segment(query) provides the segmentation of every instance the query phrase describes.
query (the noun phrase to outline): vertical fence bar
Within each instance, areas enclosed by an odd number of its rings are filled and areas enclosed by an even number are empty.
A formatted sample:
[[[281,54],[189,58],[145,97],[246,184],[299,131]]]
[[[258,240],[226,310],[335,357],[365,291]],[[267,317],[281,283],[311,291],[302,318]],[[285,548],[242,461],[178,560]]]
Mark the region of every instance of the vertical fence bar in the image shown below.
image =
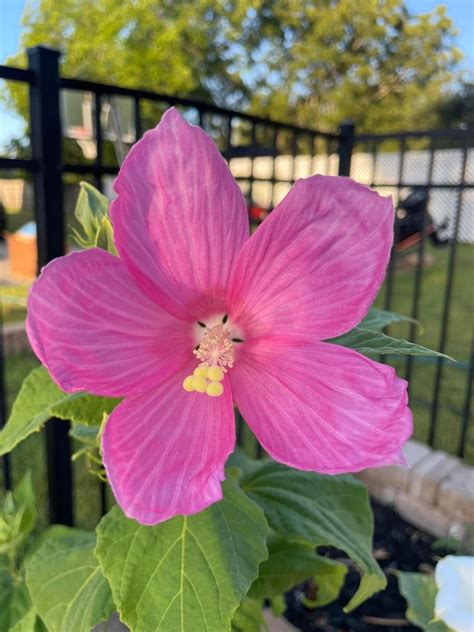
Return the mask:
[[[412,319],[418,320],[419,314],[419,305],[422,286],[422,282],[424,263],[424,258],[426,235],[425,236],[428,214],[428,210],[431,188],[435,149],[433,136],[430,140],[430,152],[427,182],[427,188],[425,191],[425,199],[423,205],[421,222],[422,228],[421,239],[417,250],[418,258],[415,274],[415,278],[411,314]],[[406,360],[405,377],[409,384],[410,383],[413,367],[413,356],[408,355]],[[416,336],[417,324],[411,321],[409,329],[409,340],[415,343]]]
[[[142,134],[141,108],[141,102],[139,97],[134,97],[134,114],[135,136],[135,140],[137,141],[141,138]]]
[[[270,207],[272,211],[274,207],[275,194],[276,172],[276,167],[275,163],[278,155],[278,130],[277,126],[273,126],[273,131],[271,145],[272,162],[271,183],[271,200]]]
[[[394,268],[395,250],[393,246],[392,249],[387,269],[385,284],[384,309],[390,312],[392,305],[393,288]],[[398,179],[398,197],[399,199],[400,185],[402,181],[405,149],[405,140],[402,136],[400,140],[400,159]],[[383,355],[378,358],[381,363],[386,363],[388,359],[386,355]],[[388,333],[389,327],[384,327],[384,333]],[[395,241],[397,236],[395,227],[394,226],[395,236]]]
[[[384,310],[390,310],[392,305],[393,285],[394,259],[394,250],[392,247],[392,252],[388,266],[386,282],[386,290],[384,302]],[[400,186],[402,181],[403,173],[405,149],[405,139],[402,137],[400,140],[400,158],[398,180],[398,191],[400,191]]]
[[[251,168],[249,182],[249,199],[250,205],[254,206],[254,161],[257,149],[256,134],[256,126],[255,122],[251,122],[251,129],[250,150]]]
[[[40,268],[56,257],[64,254],[65,244],[61,166],[61,130],[59,96],[59,52],[43,47],[37,47],[27,50],[29,67],[35,74],[35,82],[30,87],[31,139],[33,158],[37,160],[38,168],[34,174],[35,217],[37,226],[38,268]],[[51,522],[61,523],[71,525],[73,521],[73,501],[71,457],[71,449],[69,435],[69,425],[66,421],[50,420],[46,426],[46,445],[48,468],[49,509]]]
[[[99,170],[102,166],[103,149],[102,144],[102,129],[101,120],[102,98],[101,93],[97,92],[94,95],[95,99],[94,122],[94,127],[96,142],[96,155],[95,164]],[[95,175],[95,186],[102,192],[102,175],[98,170]]]
[[[466,137],[463,149],[462,170],[461,181],[459,185],[459,190],[456,210],[454,231],[453,238],[449,255],[446,287],[443,306],[442,319],[440,338],[438,349],[441,353],[445,353],[448,334],[449,318],[457,250],[463,202],[463,198],[468,150],[467,139]],[[436,357],[437,363],[431,412],[430,426],[428,442],[430,446],[434,446],[438,413],[439,398],[444,364],[444,358]]]
[[[0,298],[0,430],[5,424],[7,420],[6,395],[7,395],[6,386],[6,358],[4,346],[3,308]],[[9,455],[5,454],[2,458],[2,465],[4,489],[7,490],[11,488],[11,481],[10,462]]]
[[[469,365],[467,377],[465,401],[464,404],[460,439],[458,449],[458,453],[461,458],[464,458],[465,454],[465,449],[469,424],[473,385],[474,373],[474,334],[471,343],[471,347]]]
[[[353,123],[349,121],[345,121],[340,126],[339,142],[338,153],[339,157],[338,176],[350,176],[352,154],[354,145],[355,127]]]

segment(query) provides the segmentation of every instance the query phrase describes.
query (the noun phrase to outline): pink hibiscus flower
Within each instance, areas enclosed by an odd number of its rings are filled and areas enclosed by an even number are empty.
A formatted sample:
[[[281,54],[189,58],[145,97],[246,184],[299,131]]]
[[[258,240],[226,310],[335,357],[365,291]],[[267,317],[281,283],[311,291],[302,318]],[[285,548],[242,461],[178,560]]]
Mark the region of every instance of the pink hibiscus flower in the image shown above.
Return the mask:
[[[125,397],[108,419],[102,439],[103,459],[114,495],[126,514],[144,524],[155,524],[178,514],[192,514],[221,499],[225,460],[235,447],[234,401],[266,451],[276,460],[300,469],[333,474],[402,461],[401,449],[411,432],[411,414],[407,406],[406,382],[396,377],[394,370],[343,347],[322,341],[348,331],[365,316],[383,279],[392,241],[393,208],[391,201],[346,178],[316,176],[300,180],[250,238],[246,203],[226,164],[209,137],[200,128],[188,125],[173,108],[130,152],[114,185],[118,196],[110,207],[119,258],[98,249],[69,254],[48,264],[30,292],[27,328],[32,347],[59,386],[66,392],[87,391],[96,395]]]

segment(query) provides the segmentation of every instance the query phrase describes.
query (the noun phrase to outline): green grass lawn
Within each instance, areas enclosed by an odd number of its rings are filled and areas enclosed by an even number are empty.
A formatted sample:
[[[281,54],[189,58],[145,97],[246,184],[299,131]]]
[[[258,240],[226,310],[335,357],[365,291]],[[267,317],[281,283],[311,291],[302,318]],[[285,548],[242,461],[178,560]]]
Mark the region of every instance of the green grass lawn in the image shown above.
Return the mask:
[[[456,359],[457,363],[447,363],[444,369],[440,392],[436,446],[449,452],[456,453],[460,432],[460,412],[463,406],[467,379],[467,365],[471,336],[471,327],[474,298],[471,279],[474,268],[474,246],[459,244],[457,262],[450,311],[450,317],[446,353]],[[433,264],[424,269],[419,306],[419,319],[423,326],[423,331],[417,334],[417,342],[436,349],[439,345],[441,315],[444,296],[449,249],[428,247],[426,252],[433,256]],[[44,431],[31,437],[15,450],[11,460],[14,481],[18,481],[26,468],[32,468],[41,521],[45,523],[47,519],[47,498]],[[414,361],[410,391],[415,420],[415,437],[426,441],[429,426],[430,408],[422,402],[431,402],[435,376],[436,362],[431,359],[418,359]],[[85,528],[92,528],[100,516],[100,493],[98,480],[87,472],[85,463],[83,458],[74,464],[75,513],[78,526]],[[11,354],[6,361],[8,404],[10,406],[24,378],[38,363],[31,352]],[[414,270],[403,266],[397,266],[394,275],[392,310],[407,314],[411,313],[414,279]],[[466,461],[474,464],[474,429],[471,422],[466,449]],[[409,332],[406,323],[392,326],[391,333],[407,338]],[[403,378],[405,372],[405,359],[388,358]],[[375,303],[383,308],[385,287]]]
[[[458,244],[455,270],[450,307],[445,353],[456,360],[444,362],[440,391],[435,441],[435,446],[448,452],[456,453],[460,439],[461,425],[461,412],[464,405],[468,376],[467,372],[472,334],[472,321],[474,310],[474,292],[472,280],[474,269],[474,246],[467,244]],[[450,247],[436,248],[427,243],[426,254],[433,257],[433,263],[423,269],[418,318],[422,326],[422,331],[416,333],[416,342],[434,349],[439,349],[440,341],[442,313],[445,294],[449,253]],[[415,421],[415,437],[425,441],[428,436],[430,417],[430,407],[424,403],[431,403],[434,386],[437,363],[436,358],[414,358],[410,387],[410,393]],[[411,314],[415,277],[414,270],[403,266],[396,266],[394,271],[392,310],[400,313]],[[465,456],[468,462],[474,463],[474,427],[471,421],[467,439]],[[410,327],[406,324],[400,324],[390,328],[393,335],[408,337]],[[406,360],[388,359],[401,376],[405,376]],[[377,307],[384,307],[385,285],[376,302]]]

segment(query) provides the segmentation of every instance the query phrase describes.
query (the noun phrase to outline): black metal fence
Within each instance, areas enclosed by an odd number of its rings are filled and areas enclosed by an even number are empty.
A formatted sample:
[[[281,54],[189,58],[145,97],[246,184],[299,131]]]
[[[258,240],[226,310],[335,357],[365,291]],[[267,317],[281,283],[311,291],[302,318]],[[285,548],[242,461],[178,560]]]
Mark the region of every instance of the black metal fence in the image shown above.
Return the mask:
[[[178,97],[62,77],[59,73],[59,52],[42,47],[28,50],[29,69],[0,66],[0,79],[26,85],[29,99],[31,156],[27,157],[0,157],[0,171],[20,173],[26,181],[31,180],[34,197],[33,210],[37,228],[38,268],[66,251],[68,209],[65,205],[65,187],[77,185],[78,179],[90,179],[101,190],[107,189],[128,146],[152,126],[167,107],[176,105],[189,120],[200,125],[210,133],[230,165],[248,201],[251,220],[258,223],[286,192],[297,178],[315,173],[350,175],[394,196],[399,216],[396,243],[379,306],[410,313],[414,319],[423,319],[423,294],[427,277],[427,242],[437,237],[445,268],[437,288],[440,311],[434,320],[435,338],[430,344],[449,354],[449,340],[459,249],[466,246],[472,254],[472,244],[459,244],[460,229],[465,219],[474,185],[473,130],[456,130],[376,135],[356,135],[352,124],[343,124],[337,135],[273,121]],[[418,432],[421,438],[463,456],[474,453],[469,432],[473,363],[471,333],[470,352],[466,352],[465,335],[460,350],[463,357],[459,367],[440,359],[430,366],[409,357],[402,368],[414,385],[427,370],[431,380],[422,397],[414,392],[412,399],[426,418]],[[47,465],[49,520],[69,524],[73,522],[74,496],[78,491],[70,466],[71,446],[68,423],[54,420],[47,425],[45,458]],[[89,94],[91,106],[92,138],[87,139],[89,151],[77,154],[65,136],[61,105],[65,93]],[[461,170],[457,181],[446,184],[436,182],[434,176],[438,149],[453,148],[461,155]],[[113,135],[104,129],[104,110],[121,98],[131,112],[132,138],[123,138],[118,127]],[[449,209],[450,234],[444,241],[429,209],[433,192],[447,189],[457,198]],[[427,151],[428,171],[422,178],[416,173],[406,177],[407,158],[411,143],[415,151]],[[4,337],[0,334],[0,397],[0,424],[6,421],[5,364]],[[395,178],[391,168],[389,182],[378,176],[378,161],[390,154],[398,154]],[[446,375],[453,372],[460,400],[445,404],[442,394]],[[406,189],[417,192],[422,203],[416,214],[403,208],[403,196]],[[449,437],[456,435],[456,445],[443,445],[444,414],[450,408]],[[11,485],[11,461],[3,457],[3,481],[6,488]],[[100,490],[100,511],[106,510],[107,500],[103,486]],[[417,327],[412,323],[406,333],[414,341],[417,336]],[[407,254],[415,258],[408,270],[401,265]],[[403,214],[417,216],[417,223],[403,222]],[[472,291],[469,286],[464,287],[463,306]],[[399,367],[402,360],[393,358]]]

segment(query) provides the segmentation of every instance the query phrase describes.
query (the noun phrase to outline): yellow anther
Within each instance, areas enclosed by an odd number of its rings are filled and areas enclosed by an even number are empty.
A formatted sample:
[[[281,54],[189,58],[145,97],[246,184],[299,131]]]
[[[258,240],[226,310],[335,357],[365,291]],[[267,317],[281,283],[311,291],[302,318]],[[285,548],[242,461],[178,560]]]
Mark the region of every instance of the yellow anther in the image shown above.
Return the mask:
[[[213,382],[221,382],[224,378],[224,373],[222,369],[217,366],[213,366],[208,368],[207,375],[208,379],[212,381]]]
[[[218,397],[222,395],[224,390],[224,389],[223,385],[219,382],[210,382],[207,387],[206,394],[212,397]]]
[[[192,392],[194,389],[194,378],[191,374],[191,376],[186,377],[183,382],[183,386],[184,390],[188,392]]]
[[[194,370],[193,375],[196,377],[207,378],[208,374],[209,367],[205,366],[199,366]]]
[[[205,393],[207,388],[207,384],[208,384],[205,378],[200,376],[194,376],[193,379],[193,384],[194,390],[195,390],[201,393]]]

